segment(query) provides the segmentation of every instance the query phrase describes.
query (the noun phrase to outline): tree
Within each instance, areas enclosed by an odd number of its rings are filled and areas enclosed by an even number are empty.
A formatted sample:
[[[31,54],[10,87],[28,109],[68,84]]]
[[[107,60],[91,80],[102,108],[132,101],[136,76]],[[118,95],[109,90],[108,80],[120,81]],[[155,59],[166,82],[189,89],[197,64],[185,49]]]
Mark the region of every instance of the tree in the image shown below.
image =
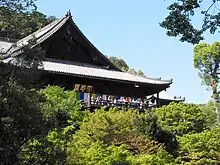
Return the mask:
[[[191,104],[177,103],[172,103],[167,106],[166,106],[156,109],[156,111],[158,118],[158,123],[164,128],[179,136],[190,133],[194,133],[201,132],[207,128],[207,123],[205,114],[201,108],[199,106]]]
[[[155,111],[150,111],[152,112],[147,112],[143,114],[139,114],[138,117],[137,115],[134,121],[134,125],[137,130],[137,131],[151,139],[156,141],[164,145],[165,146],[165,150],[174,156],[176,156],[177,155],[178,143],[176,139],[176,136],[169,130],[162,126],[158,123],[158,118],[156,115]]]
[[[47,135],[48,129],[46,122],[43,116],[41,104],[42,104],[43,100],[42,96],[35,90],[30,88],[34,87],[31,83],[35,82],[37,75],[33,74],[41,65],[42,59],[40,59],[44,56],[44,52],[37,48],[30,49],[31,44],[22,49],[19,56],[12,60],[12,65],[8,64],[4,72],[6,74],[1,73],[0,90],[0,126],[1,130],[0,139],[0,164],[15,164],[20,162],[20,154],[22,149],[26,144],[30,140],[37,137],[41,137]],[[0,70],[4,69],[4,64],[3,65],[0,60],[1,67]]]
[[[37,0],[14,0],[8,1],[4,0],[0,0],[0,7],[3,8],[9,9],[17,12],[24,12],[24,11],[36,9],[35,1]]]
[[[66,91],[62,88],[57,86],[48,86],[47,88],[40,91],[39,93],[43,96],[44,100],[41,104],[44,119],[46,120],[46,123],[50,130],[46,136],[41,136],[40,138],[36,137],[29,140],[22,148],[20,155],[20,159],[23,164],[66,164],[66,156],[67,144],[70,140],[72,136],[79,128],[79,126],[83,119],[85,113],[81,111],[81,107],[80,103],[76,98],[75,91]]]
[[[108,59],[116,66],[120,69],[126,72],[129,70],[129,67],[126,62],[122,59],[117,58],[117,57],[110,56]]]
[[[127,72],[133,75],[137,75],[142,77],[146,77],[142,70],[139,69],[137,72],[135,69],[130,68],[126,62],[122,59],[118,59],[117,57],[112,56],[108,58],[110,59],[109,60],[116,66],[120,69],[125,72]]]
[[[1,71],[0,92],[0,130],[0,164],[19,164],[20,160],[20,154],[22,149],[26,144],[30,140],[34,138],[41,137],[47,135],[48,129],[46,122],[44,119],[41,107],[41,104],[43,99],[36,90],[31,89],[31,82],[34,82],[33,75],[37,68],[41,66],[42,58],[44,56],[44,52],[40,50],[41,49],[36,47],[31,49],[32,44],[35,41],[30,41],[30,45],[24,47],[16,58],[16,59],[12,61],[12,65],[6,69],[4,69],[4,64],[0,63],[0,69],[4,71],[3,75]],[[10,29],[10,25],[13,24],[15,29],[11,29],[12,34],[16,33],[16,28],[20,23],[17,19],[21,16],[28,16],[28,11],[35,7],[33,0],[14,0],[10,1],[0,0],[0,28],[2,33],[2,27]],[[1,51],[0,55],[2,60],[4,54]],[[24,26],[30,26],[28,23]],[[20,29],[21,32],[24,29]]]
[[[144,154],[137,156],[131,156],[127,159],[130,160],[131,164],[132,165],[175,165],[174,161],[175,161],[173,157],[163,150],[159,150],[157,153],[149,155],[148,154]]]
[[[139,69],[137,72],[137,75],[143,77],[145,77],[145,75],[142,70]]]
[[[106,163],[114,161],[115,162],[122,162],[126,164],[129,159],[132,163],[130,164],[142,164],[143,162],[148,160],[150,165],[154,161],[156,161],[156,157],[162,161],[159,157],[160,153],[163,153],[164,159],[173,157],[170,154],[164,150],[164,146],[156,141],[149,137],[153,135],[149,133],[153,131],[149,129],[156,129],[151,127],[144,132],[147,134],[144,134],[137,128],[135,123],[138,119],[139,114],[131,110],[125,111],[120,111],[115,108],[109,111],[99,110],[89,114],[82,124],[79,131],[74,135],[71,141],[68,146],[68,162],[71,162],[73,164],[106,164],[102,162],[106,159]],[[150,123],[155,121],[150,120],[148,123],[149,125],[154,125]],[[136,159],[140,163],[134,163]],[[172,161],[172,159],[168,159],[165,161]],[[146,118],[147,120],[151,118]],[[146,126],[148,126],[146,122]]]
[[[188,135],[190,134],[185,135],[179,139],[180,145],[180,154],[176,161],[179,164],[196,164],[200,165],[205,164],[219,164],[220,160],[220,138],[219,140],[220,133],[220,129],[218,128],[213,128],[210,130],[205,130],[204,132]]]
[[[36,6],[34,2],[36,0],[22,0],[14,1],[14,0],[9,2],[4,0],[0,0],[0,37],[7,37],[15,39],[20,39],[32,33],[42,27],[55,20],[57,18],[53,17],[48,17],[40,12],[36,11]]]
[[[19,156],[21,149],[30,139],[47,134],[47,129],[46,124],[41,111],[40,104],[42,98],[38,95],[37,91],[33,90],[28,90],[14,82],[8,82],[0,85],[0,108],[1,106],[0,117],[0,164],[16,164],[19,160]]]
[[[129,73],[133,75],[137,75],[137,72],[133,69],[129,69],[128,72]]]
[[[41,93],[45,97],[46,101],[43,105],[42,110],[43,108],[44,117],[47,119],[48,123],[51,119],[53,123],[53,128],[64,128],[68,126],[72,126],[73,130],[77,130],[79,126],[82,121],[85,114],[81,109],[81,104],[79,103],[81,102],[76,99],[76,93],[73,91],[67,91],[69,90],[64,91],[64,88],[62,88],[58,86],[48,86],[48,87],[40,91],[40,95]]]
[[[214,105],[212,100],[210,100],[207,104],[203,105],[199,105],[199,106],[204,113],[206,118],[207,128],[208,129],[209,129],[216,125],[216,107],[217,105],[218,109],[220,108],[220,104],[218,103],[215,105]]]
[[[220,70],[219,66],[220,62],[220,43],[218,42],[216,42],[211,45],[204,43],[199,44],[194,47],[194,67],[199,70],[199,75],[201,78],[204,84],[210,88],[211,88],[213,101],[216,104],[219,100],[219,94],[218,87]],[[219,119],[219,114],[217,106],[216,107],[217,123]]]
[[[68,160],[68,164],[72,165],[79,164],[85,164],[94,165],[92,164],[101,165],[105,164],[114,165],[130,165],[129,160],[127,160],[128,156],[131,156],[131,153],[128,152],[124,146],[116,147],[118,146],[111,145],[109,146],[99,141],[95,142],[92,142],[88,148],[79,148],[77,153],[74,153],[74,155],[71,155]],[[72,148],[69,148],[70,151],[75,148],[70,147]]]
[[[204,39],[203,34],[205,31],[209,30],[210,33],[213,34],[219,29],[220,25],[219,21],[220,17],[220,13],[218,5],[219,5],[220,1],[218,0],[208,0],[210,1],[204,0],[174,0],[176,1],[167,7],[169,8],[167,8],[170,12],[163,22],[160,23],[161,26],[167,30],[167,35],[175,37],[180,36],[180,41],[185,41],[194,44],[200,43],[199,42]],[[196,27],[192,21],[196,14],[200,15],[203,19],[203,24],[202,22],[201,27]],[[205,10],[201,9],[205,6]]]

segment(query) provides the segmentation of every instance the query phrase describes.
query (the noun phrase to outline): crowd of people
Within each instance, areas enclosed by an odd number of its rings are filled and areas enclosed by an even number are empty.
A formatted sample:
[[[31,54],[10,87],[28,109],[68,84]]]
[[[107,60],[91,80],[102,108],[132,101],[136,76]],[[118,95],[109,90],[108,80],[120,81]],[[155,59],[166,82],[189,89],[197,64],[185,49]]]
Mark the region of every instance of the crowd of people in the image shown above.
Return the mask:
[[[156,101],[152,99],[149,100],[144,98],[133,98],[129,97],[111,96],[102,95],[96,96],[92,95],[91,98],[91,105],[112,106],[122,107],[137,108],[141,108],[139,109],[145,108],[143,109],[148,108],[156,105]]]

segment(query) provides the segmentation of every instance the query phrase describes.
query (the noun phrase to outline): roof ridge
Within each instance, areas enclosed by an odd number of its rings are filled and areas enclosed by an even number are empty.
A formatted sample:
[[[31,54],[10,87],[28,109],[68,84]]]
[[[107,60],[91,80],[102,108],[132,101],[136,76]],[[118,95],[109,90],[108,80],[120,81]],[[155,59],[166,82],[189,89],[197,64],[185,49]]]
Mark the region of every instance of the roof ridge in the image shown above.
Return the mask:
[[[28,41],[29,41],[35,37],[36,34],[39,34],[39,33],[44,31],[45,30],[46,30],[45,33],[40,34],[38,37],[35,38],[36,40],[40,39],[43,35],[45,35],[50,31],[56,28],[57,25],[65,19],[68,20],[69,17],[70,19],[70,16],[65,16],[61,18],[57,20],[56,20],[45,26],[32,33],[25,37],[12,44],[12,45],[7,51],[5,56],[9,57],[10,56],[15,56],[18,54],[12,55],[12,54],[18,51],[23,47],[26,45],[28,45]],[[47,38],[44,38],[44,40],[42,40],[38,43],[36,44],[39,44],[40,43],[49,37],[48,35]],[[16,48],[18,49],[13,50],[13,48],[17,47]],[[26,44],[23,42],[27,42]],[[56,32],[58,30],[57,28]],[[13,52],[10,52],[11,51]]]

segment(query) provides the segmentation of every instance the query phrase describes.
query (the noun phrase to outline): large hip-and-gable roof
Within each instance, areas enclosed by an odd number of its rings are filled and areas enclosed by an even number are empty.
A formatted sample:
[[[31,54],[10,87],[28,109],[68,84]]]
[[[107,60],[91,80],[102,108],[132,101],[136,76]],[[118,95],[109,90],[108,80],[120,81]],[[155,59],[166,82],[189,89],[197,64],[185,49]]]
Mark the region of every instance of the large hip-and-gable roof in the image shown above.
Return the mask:
[[[127,83],[140,84],[138,85],[145,84],[152,84],[155,86],[162,87],[159,89],[163,90],[169,87],[173,80],[164,80],[152,78],[145,78],[127,73],[123,72],[108,60],[92,43],[88,40],[74,23],[70,14],[68,14],[60,19],[55,21],[24,38],[20,40],[13,44],[5,44],[4,42],[5,47],[5,51],[2,62],[7,63],[13,64],[12,60],[16,60],[16,56],[20,54],[22,49],[26,45],[28,45],[30,40],[34,39],[35,41],[33,46],[39,45],[48,39],[56,33],[56,32],[67,24],[71,26],[77,33],[77,37],[80,37],[83,43],[87,49],[89,49],[102,59],[102,63],[104,61],[108,67],[104,68],[97,65],[83,65],[83,63],[79,64],[74,63],[74,61],[68,63],[57,61],[50,61],[46,59],[43,62],[43,70],[50,72],[54,72],[60,74],[66,74],[70,75],[87,77],[97,79],[102,79],[120,82]]]

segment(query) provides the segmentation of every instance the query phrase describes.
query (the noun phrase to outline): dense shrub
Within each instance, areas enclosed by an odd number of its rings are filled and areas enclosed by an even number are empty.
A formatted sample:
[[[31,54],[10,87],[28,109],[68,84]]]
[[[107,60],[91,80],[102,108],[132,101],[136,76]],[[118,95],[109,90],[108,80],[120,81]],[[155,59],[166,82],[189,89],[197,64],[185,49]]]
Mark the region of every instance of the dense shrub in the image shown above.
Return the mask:
[[[7,82],[9,83],[0,84],[0,164],[14,164],[19,162],[19,156],[21,148],[27,141],[35,137],[43,136],[48,132],[43,115],[40,106],[41,96],[34,90],[28,90],[14,82]]]
[[[71,124],[71,125],[78,126],[80,121],[82,121],[84,116],[84,112],[82,110],[81,112],[81,107],[80,103],[76,98],[76,93],[73,91],[64,91],[64,88],[63,88],[56,86],[48,86],[48,87],[40,91],[40,94],[44,96],[46,101],[43,103],[42,107],[45,118],[49,121],[53,121],[54,127],[58,127],[62,128],[67,126]]]
[[[138,132],[139,132],[144,135],[145,135],[149,138],[158,142],[164,144],[166,150],[172,154],[174,156],[176,156],[177,155],[178,143],[176,139],[176,137],[171,131],[167,130],[159,125],[158,123],[158,119],[155,113],[155,111],[151,110],[153,111],[148,111],[144,113],[137,115],[134,121],[135,126]]]
[[[162,150],[158,150],[158,152],[150,155],[148,154],[141,154],[136,156],[132,156],[127,159],[129,160],[131,165],[172,165],[176,164],[174,163],[175,161],[172,156],[167,153],[166,151]]]
[[[163,127],[177,135],[182,135],[190,133],[196,133],[201,132],[207,128],[207,122],[206,117],[204,112],[199,106],[191,104],[177,103],[171,103],[170,105],[159,108],[155,111],[158,117],[158,123]]]
[[[208,129],[212,127],[217,124],[216,121],[217,117],[216,116],[216,109],[212,101],[208,102],[208,104],[202,105],[199,106],[204,113],[205,115],[206,124]],[[218,108],[219,110],[220,108],[220,104],[218,103],[216,103],[216,104]]]
[[[215,128],[215,127],[210,130],[205,130],[205,131],[201,133],[189,134],[179,138],[180,146],[180,155],[177,159],[178,164],[179,163],[188,164],[201,164],[199,165],[208,164],[220,164],[220,128]]]
[[[101,160],[108,160],[108,162],[115,161],[115,157],[119,158],[120,154],[122,159],[123,156],[123,164],[130,162],[130,164],[142,164],[143,160],[147,160],[152,163],[156,159],[156,155],[162,153],[168,157],[172,159],[172,156],[164,150],[164,146],[152,138],[150,133],[146,135],[139,131],[138,130],[135,123],[138,116],[141,116],[136,112],[131,110],[125,111],[120,111],[116,109],[109,110],[111,111],[98,110],[88,116],[81,126],[80,130],[74,135],[71,141],[68,146],[68,162],[71,164],[94,164],[91,162],[96,161],[96,164],[104,164]],[[135,158],[140,159],[139,163],[135,162]],[[97,146],[98,143],[101,146]],[[149,130],[148,132],[153,132]],[[104,154],[107,152],[109,154]],[[113,157],[110,155],[114,155]],[[113,149],[115,150],[108,150]]]
[[[57,86],[50,86],[45,89],[40,91],[40,95],[44,98],[41,103],[40,106],[42,110],[43,116],[47,123],[47,125],[50,130],[46,136],[36,137],[29,140],[22,148],[20,156],[21,164],[66,164],[66,156],[67,144],[69,140],[75,132],[75,131],[79,129],[79,126],[83,119],[85,113],[81,111],[81,106],[79,102],[75,96],[75,92],[71,91],[64,91],[64,89]]]

